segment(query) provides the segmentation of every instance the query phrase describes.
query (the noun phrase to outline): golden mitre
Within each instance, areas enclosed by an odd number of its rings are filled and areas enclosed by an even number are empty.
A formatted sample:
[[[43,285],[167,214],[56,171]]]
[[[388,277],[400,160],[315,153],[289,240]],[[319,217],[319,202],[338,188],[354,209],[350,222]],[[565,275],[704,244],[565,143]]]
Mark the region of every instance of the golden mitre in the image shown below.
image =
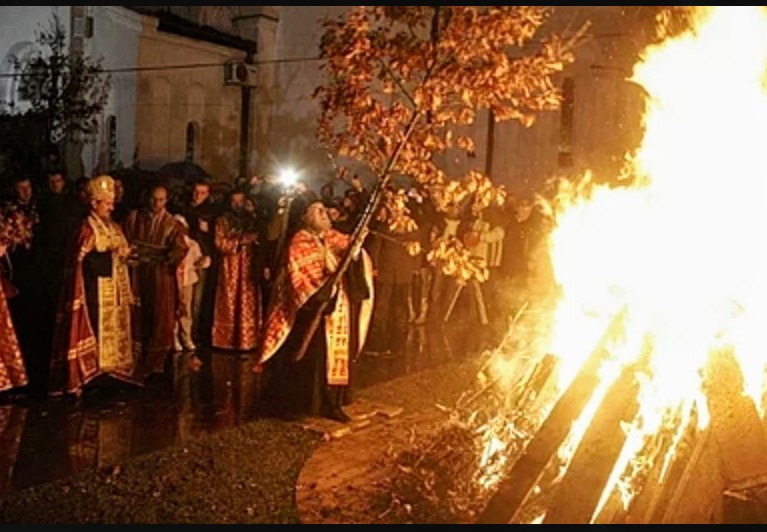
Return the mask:
[[[113,178],[107,175],[104,175],[96,177],[90,179],[88,185],[88,192],[91,199],[96,201],[115,200],[115,183]]]

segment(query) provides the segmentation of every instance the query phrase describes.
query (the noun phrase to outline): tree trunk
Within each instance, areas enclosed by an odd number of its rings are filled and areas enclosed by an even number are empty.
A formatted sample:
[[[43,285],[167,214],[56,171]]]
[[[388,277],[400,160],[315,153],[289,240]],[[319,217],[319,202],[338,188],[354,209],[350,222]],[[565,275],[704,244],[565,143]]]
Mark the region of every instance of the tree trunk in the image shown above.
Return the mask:
[[[85,177],[85,168],[82,157],[84,145],[82,141],[69,137],[62,142],[63,146],[63,160],[67,175],[70,180],[75,181]]]

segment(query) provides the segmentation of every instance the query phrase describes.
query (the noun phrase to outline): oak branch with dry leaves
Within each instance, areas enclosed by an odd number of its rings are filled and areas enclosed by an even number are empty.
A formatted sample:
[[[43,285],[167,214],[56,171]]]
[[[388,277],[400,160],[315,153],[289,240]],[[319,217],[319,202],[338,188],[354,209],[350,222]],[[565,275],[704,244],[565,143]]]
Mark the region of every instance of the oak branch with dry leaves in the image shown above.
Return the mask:
[[[326,84],[318,88],[315,95],[321,101],[320,138],[329,152],[363,165],[379,176],[384,186],[381,201],[397,204],[387,210],[408,218],[408,210],[400,208],[401,195],[389,192],[388,182],[394,175],[406,179],[442,212],[451,203],[471,206],[475,213],[504,201],[505,191],[479,170],[465,175],[456,175],[439,162],[456,149],[472,155],[475,151],[475,139],[465,133],[484,112],[497,122],[514,120],[528,127],[533,125],[538,114],[559,109],[562,97],[556,76],[575,59],[575,48],[586,38],[587,25],[568,35],[543,32],[554,8],[547,6],[356,6],[341,18],[325,21],[321,48]],[[437,261],[450,257],[448,271],[460,277],[475,266],[454,264],[468,256],[460,241],[454,239],[449,246],[437,241],[430,257]],[[391,219],[391,227],[412,227],[412,220]]]

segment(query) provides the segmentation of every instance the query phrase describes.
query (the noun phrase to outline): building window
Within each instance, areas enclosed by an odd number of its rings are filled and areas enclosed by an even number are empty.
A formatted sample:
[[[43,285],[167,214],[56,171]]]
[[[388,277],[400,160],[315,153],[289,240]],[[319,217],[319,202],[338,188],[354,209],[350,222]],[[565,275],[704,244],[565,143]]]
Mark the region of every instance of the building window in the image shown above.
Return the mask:
[[[17,92],[17,97],[20,102],[33,102],[42,99],[45,91],[46,84],[52,76],[48,71],[48,65],[44,59],[40,58],[29,59],[26,64],[19,63],[18,68],[14,74],[19,76],[19,80]]]
[[[572,167],[574,163],[573,152],[574,123],[575,101],[575,81],[571,78],[566,78],[563,84],[563,97],[561,113],[559,151],[559,167]]]
[[[196,162],[198,153],[199,133],[199,126],[193,122],[187,124],[186,133],[186,161],[192,163]]]
[[[119,163],[118,158],[118,140],[117,117],[112,115],[108,117],[107,124],[108,157],[109,168],[113,169],[117,168]]]
[[[85,27],[84,36],[89,39],[94,37],[95,31],[95,24],[94,17],[89,15],[85,20]]]
[[[19,110],[18,106],[23,101],[21,96],[24,89],[23,76],[24,70],[31,61],[36,57],[37,51],[35,45],[31,42],[19,42],[12,46],[7,53],[0,64],[0,111],[13,113]]]

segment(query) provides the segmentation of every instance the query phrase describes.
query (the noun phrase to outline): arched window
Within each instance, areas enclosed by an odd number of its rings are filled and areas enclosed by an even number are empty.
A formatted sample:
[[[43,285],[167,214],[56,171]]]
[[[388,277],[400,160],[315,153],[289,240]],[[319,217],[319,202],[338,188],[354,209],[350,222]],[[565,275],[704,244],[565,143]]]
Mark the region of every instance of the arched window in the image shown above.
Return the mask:
[[[188,122],[186,130],[186,161],[195,163],[198,155],[199,135],[200,137],[199,126],[194,122]]]
[[[574,127],[575,101],[575,81],[571,78],[566,78],[563,84],[563,99],[561,113],[559,150],[559,167],[571,167],[574,163],[573,155]]]
[[[12,47],[0,64],[0,111],[7,112],[11,112],[24,111],[18,107],[23,101],[23,94],[24,90],[21,76],[24,66],[29,62],[36,52],[36,48],[33,42],[20,42]]]
[[[113,115],[110,115],[107,121],[107,132],[108,154],[108,162],[110,170],[117,168],[119,164],[118,143],[118,130],[117,117]]]

